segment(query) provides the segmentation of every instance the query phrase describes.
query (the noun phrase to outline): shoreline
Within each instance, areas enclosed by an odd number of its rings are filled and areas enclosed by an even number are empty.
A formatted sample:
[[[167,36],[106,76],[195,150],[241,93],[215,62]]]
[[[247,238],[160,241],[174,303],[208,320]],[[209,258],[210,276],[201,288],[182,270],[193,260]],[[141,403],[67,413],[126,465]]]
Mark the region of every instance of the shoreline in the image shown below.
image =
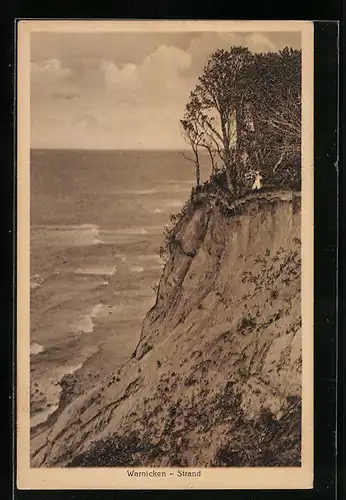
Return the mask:
[[[51,413],[47,417],[43,422],[40,422],[32,426],[30,425],[30,439],[38,435],[54,424],[58,417],[72,400],[73,396],[77,396],[79,392],[75,393],[71,392],[74,388],[77,382],[78,381],[72,381],[78,371],[82,369],[84,364],[87,360],[83,364],[77,368],[72,372],[67,373],[61,377],[61,378],[57,383],[60,387],[60,391],[57,403],[57,408]],[[66,380],[67,378],[72,378],[68,383]]]
[[[55,422],[58,417],[66,407],[72,400],[72,397],[78,395],[79,391],[73,392],[78,383],[78,374],[82,375],[83,366],[100,350],[98,345],[97,349],[91,352],[84,361],[70,368],[66,367],[66,372],[54,381],[54,385],[59,386],[59,390],[55,402],[51,403],[52,407],[55,406],[54,410],[50,412],[44,420],[32,425],[31,422],[37,415],[44,413],[50,408],[45,405],[42,405],[41,410],[37,411],[30,419],[30,439],[37,435]]]

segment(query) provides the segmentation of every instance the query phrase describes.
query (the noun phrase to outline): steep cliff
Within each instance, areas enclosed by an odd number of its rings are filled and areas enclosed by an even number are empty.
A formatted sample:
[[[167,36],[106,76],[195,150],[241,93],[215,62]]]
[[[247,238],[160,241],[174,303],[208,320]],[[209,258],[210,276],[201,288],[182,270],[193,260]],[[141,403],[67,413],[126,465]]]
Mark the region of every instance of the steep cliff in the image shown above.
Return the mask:
[[[156,303],[145,318],[140,340],[132,357],[103,382],[85,393],[80,393],[32,438],[32,466],[122,466],[131,465],[154,466],[282,466],[297,466],[300,462],[301,335],[300,193],[289,191],[274,191],[250,195],[230,205],[218,198],[207,195],[188,205],[170,233],[168,258],[158,287]]]

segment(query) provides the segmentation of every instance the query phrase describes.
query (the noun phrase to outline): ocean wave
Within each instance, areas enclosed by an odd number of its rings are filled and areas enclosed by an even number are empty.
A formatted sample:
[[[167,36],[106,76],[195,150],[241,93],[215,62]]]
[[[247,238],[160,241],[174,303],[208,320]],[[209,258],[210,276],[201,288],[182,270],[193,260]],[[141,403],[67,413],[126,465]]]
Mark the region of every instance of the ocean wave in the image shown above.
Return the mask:
[[[82,367],[86,359],[83,362],[75,363],[54,368],[53,369],[50,377],[45,380],[43,389],[45,394],[46,402],[38,412],[31,416],[30,421],[30,425],[31,429],[42,423],[46,422],[49,417],[59,408],[59,401],[61,396],[62,390],[60,383],[64,376],[73,374]]]
[[[145,255],[146,254],[144,254],[135,258],[140,261],[154,261],[161,262],[161,258],[158,254],[154,253],[153,253]]]
[[[119,320],[127,320],[131,319],[132,320],[136,318],[143,318],[146,311],[150,308],[151,300],[148,300],[148,296],[145,295],[141,304],[127,303],[120,302],[116,304],[110,305],[108,307],[108,315],[113,315]],[[131,296],[127,297],[128,298],[132,297]],[[121,296],[120,300],[123,298]]]
[[[99,227],[95,224],[83,224],[79,225],[57,225],[37,226],[33,226],[32,230],[35,239],[35,243],[39,243],[42,246],[64,247],[75,246],[88,246],[92,245],[103,244],[102,240],[99,233]]]
[[[102,237],[107,236],[105,237],[112,236],[133,235],[142,235],[147,234],[154,228],[156,228],[156,226],[149,227],[137,226],[131,226],[133,227],[129,227],[118,229],[102,229],[101,231]]]
[[[40,287],[41,285],[41,283],[33,282],[30,283],[30,288],[31,290],[35,290],[35,289]]]
[[[96,304],[87,312],[81,315],[72,325],[72,331],[79,334],[88,333],[92,333],[95,325],[94,320],[101,314],[104,309],[104,304]]]
[[[93,229],[98,226],[94,224],[57,224],[43,225],[38,224],[31,226],[34,228],[32,229],[43,230],[50,230],[54,231],[65,230],[74,230],[83,229],[87,230],[89,229]]]
[[[43,352],[44,352],[45,349],[44,346],[36,342],[33,342],[30,346],[30,354],[33,355],[37,355]]]
[[[156,194],[160,192],[162,190],[152,189],[143,189],[139,190],[134,190],[122,191],[122,193],[127,194],[139,195]]]
[[[150,254],[146,255],[138,255],[135,260],[131,261],[130,271],[135,272],[150,271],[163,268],[163,264],[162,260],[159,255],[155,254]]]
[[[130,266],[130,271],[133,272],[142,272],[144,271],[144,267],[140,266],[132,266],[131,268]]]
[[[168,207],[177,208],[181,208],[183,206],[184,202],[181,200],[176,199],[172,199],[172,200],[166,202],[166,206]]]
[[[63,368],[60,375],[61,375],[61,379],[62,378],[67,375],[70,375],[77,371],[82,367],[84,363],[82,362],[80,362],[80,363],[67,366]]]
[[[129,227],[118,229],[100,229],[100,237],[105,245],[111,244],[132,242],[135,238],[149,238],[154,235],[161,234],[163,229],[162,225],[157,225],[153,226],[145,226],[147,227],[139,226]]]
[[[38,274],[36,274],[30,277],[30,289],[33,290],[41,286],[44,280],[45,279]]]
[[[116,266],[114,265],[90,265],[83,268],[79,268],[74,271],[75,274],[80,275],[85,275],[106,276],[112,276],[115,274],[116,270]]]
[[[177,185],[190,185],[192,188],[195,184],[195,180],[194,179],[188,180],[180,180],[170,179],[166,179],[162,181],[164,183],[162,184]]]
[[[128,259],[127,255],[125,254],[115,254],[114,257],[116,259],[118,259],[122,261],[123,263],[127,261]]]
[[[186,192],[190,192],[191,188],[194,184],[194,182],[186,181],[179,182],[174,181],[170,182],[163,182],[161,186],[158,188],[139,189],[129,190],[117,191],[113,194],[123,194],[136,196],[155,195],[159,195],[163,193],[171,192],[173,185],[175,190],[175,191]]]

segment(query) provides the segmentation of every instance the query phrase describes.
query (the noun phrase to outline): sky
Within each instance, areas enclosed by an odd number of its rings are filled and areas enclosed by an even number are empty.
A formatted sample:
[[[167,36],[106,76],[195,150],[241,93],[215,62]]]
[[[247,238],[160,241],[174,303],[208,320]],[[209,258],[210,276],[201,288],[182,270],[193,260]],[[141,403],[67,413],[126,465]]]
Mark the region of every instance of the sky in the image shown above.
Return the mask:
[[[179,126],[190,91],[194,88],[205,64],[214,51],[221,48],[226,49],[233,45],[247,46],[252,52],[276,51],[286,46],[300,49],[300,32],[282,33],[181,32],[143,33],[110,32],[106,33],[66,33],[32,32],[31,37],[31,67],[30,78],[31,100],[30,108],[31,126],[31,148],[81,149],[181,149],[186,147]]]

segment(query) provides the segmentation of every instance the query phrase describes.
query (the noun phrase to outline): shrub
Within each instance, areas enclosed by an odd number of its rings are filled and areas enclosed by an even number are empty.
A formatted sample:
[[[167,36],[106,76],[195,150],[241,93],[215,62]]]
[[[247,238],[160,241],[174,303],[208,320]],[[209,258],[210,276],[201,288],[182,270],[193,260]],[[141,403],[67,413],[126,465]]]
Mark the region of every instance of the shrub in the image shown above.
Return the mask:
[[[240,321],[238,328],[241,331],[247,329],[253,329],[256,325],[256,321],[254,317],[253,317],[249,314],[245,315],[244,315]]]
[[[216,452],[213,465],[217,467],[223,467],[240,466],[244,465],[244,461],[242,455],[238,450],[232,449],[230,443],[220,447]]]

